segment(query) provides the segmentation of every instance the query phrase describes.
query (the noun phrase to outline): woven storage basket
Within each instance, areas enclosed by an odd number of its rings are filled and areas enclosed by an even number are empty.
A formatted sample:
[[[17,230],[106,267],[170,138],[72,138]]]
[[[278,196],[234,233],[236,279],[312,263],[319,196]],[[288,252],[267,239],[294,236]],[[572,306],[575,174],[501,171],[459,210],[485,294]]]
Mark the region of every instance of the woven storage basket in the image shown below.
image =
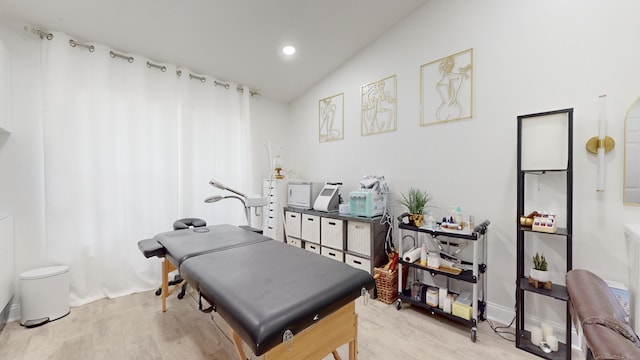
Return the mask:
[[[375,279],[377,295],[377,299],[387,304],[391,304],[397,299],[398,291],[398,270],[391,272],[382,268],[374,268],[374,274],[380,274],[380,276]],[[403,284],[406,284],[406,282],[408,271],[408,267],[403,265]]]

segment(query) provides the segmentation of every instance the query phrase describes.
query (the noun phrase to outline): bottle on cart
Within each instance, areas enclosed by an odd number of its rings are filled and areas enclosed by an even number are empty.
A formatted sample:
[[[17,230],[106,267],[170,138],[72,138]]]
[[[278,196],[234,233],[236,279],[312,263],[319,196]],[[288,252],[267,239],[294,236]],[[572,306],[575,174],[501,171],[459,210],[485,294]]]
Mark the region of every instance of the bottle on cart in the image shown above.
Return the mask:
[[[461,208],[459,206],[456,208],[455,215],[455,223],[459,225],[462,225],[463,221]]]

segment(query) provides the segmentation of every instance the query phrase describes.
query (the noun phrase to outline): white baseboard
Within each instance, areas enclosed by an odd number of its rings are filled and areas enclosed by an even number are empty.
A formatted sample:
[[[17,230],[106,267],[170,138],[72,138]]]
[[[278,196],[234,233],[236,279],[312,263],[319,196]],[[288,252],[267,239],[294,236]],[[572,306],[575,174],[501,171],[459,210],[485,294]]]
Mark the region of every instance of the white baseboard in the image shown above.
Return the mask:
[[[15,303],[11,305],[7,322],[11,322],[20,320],[21,314],[21,310],[20,303]]]

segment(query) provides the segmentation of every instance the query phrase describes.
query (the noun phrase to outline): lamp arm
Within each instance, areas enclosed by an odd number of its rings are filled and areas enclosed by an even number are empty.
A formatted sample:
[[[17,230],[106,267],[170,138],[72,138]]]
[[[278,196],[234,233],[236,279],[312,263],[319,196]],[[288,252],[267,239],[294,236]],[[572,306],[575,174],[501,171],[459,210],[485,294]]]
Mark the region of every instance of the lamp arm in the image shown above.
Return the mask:
[[[242,204],[245,210],[245,214],[247,221],[248,226],[252,227],[251,222],[251,218],[250,207],[248,206],[247,205],[244,199],[238,196],[230,195],[223,197],[226,199],[231,198],[238,199]]]
[[[212,180],[208,183],[211,185],[222,190],[224,190],[229,191],[245,198],[246,198],[246,195],[234,189],[230,188],[223,184],[214,180]]]

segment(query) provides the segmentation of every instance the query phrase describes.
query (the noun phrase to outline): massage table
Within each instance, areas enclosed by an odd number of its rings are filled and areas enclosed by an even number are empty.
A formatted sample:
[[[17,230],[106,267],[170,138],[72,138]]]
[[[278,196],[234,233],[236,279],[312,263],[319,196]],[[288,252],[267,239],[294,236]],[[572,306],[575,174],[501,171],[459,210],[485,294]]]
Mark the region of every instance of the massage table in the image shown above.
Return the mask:
[[[375,283],[371,275],[365,271],[353,268],[348,265],[272,239],[255,232],[231,225],[216,225],[178,230],[159,234],[150,239],[140,241],[137,246],[147,258],[155,256],[162,258],[163,311],[166,311],[168,273],[176,268],[184,280],[199,293],[199,309],[205,312],[216,311],[229,325],[236,352],[240,360],[247,360],[242,345],[243,341],[258,356],[264,356],[264,360],[321,359],[329,353],[340,359],[335,349],[343,344],[349,343],[349,360],[357,360],[357,316],[355,312],[355,300],[374,288]],[[206,308],[202,303],[203,298],[210,306]]]

